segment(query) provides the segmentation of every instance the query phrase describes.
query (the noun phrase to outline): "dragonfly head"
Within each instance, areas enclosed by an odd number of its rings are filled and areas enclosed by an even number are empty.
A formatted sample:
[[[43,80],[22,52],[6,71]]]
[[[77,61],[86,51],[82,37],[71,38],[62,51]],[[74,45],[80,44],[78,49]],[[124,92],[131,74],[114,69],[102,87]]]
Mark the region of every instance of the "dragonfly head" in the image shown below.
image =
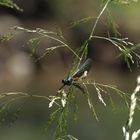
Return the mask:
[[[62,83],[66,85],[71,85],[73,80],[71,76],[68,76],[68,77],[62,80]]]

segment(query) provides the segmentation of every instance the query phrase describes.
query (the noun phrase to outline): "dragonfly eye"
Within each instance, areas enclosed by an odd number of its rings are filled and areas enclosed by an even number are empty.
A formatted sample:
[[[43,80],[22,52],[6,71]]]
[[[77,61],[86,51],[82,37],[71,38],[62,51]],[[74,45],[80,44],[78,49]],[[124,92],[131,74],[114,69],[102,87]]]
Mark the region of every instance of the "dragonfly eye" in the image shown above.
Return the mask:
[[[68,80],[67,81],[67,85],[71,85],[72,83],[72,79]]]
[[[71,85],[72,83],[72,78],[68,78],[70,79],[64,79],[63,78],[62,83],[66,85]]]
[[[66,82],[65,78],[64,80],[63,78],[62,83],[65,84]]]

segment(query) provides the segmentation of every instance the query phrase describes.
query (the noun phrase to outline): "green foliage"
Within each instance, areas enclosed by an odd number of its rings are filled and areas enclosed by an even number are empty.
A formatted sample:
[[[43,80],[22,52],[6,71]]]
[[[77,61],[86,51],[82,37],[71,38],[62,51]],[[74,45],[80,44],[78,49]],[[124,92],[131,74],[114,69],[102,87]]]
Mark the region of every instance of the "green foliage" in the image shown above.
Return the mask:
[[[14,110],[12,106],[15,102],[15,101],[24,97],[26,96],[21,96],[13,97],[15,96],[11,97],[11,95],[18,95],[18,92],[17,94],[5,93],[7,94],[2,94],[0,95],[1,97],[0,112],[0,124],[2,124],[6,122],[9,122],[10,126],[11,125],[18,119],[20,112],[22,108],[22,105],[19,105],[19,107],[15,109]]]
[[[68,120],[67,120],[69,112],[69,109],[67,104],[64,108],[62,108],[58,119],[55,135],[55,139],[58,140],[56,139],[61,139],[67,135],[68,129],[67,131],[68,127],[67,129],[68,125],[67,127],[68,123]]]
[[[3,42],[11,40],[15,35],[16,34],[10,33],[7,34],[2,36],[1,34],[0,37],[0,42]]]
[[[22,27],[15,26],[15,27],[12,28],[12,29],[17,31],[18,33],[21,32],[25,32],[30,34],[34,34],[38,36],[34,38],[30,38],[28,42],[26,43],[29,44],[33,43],[33,47],[34,46],[36,42],[36,46],[40,41],[40,39],[45,38],[49,39],[50,40],[56,42],[54,43],[58,43],[58,45],[57,46],[53,46],[45,49],[43,53],[39,59],[43,58],[46,55],[48,55],[55,50],[59,48],[64,48],[64,47],[66,48],[79,59],[81,58],[77,55],[77,54],[67,43],[62,34],[63,33],[59,31],[58,33],[56,32],[45,30],[46,29],[37,28],[34,30],[27,29]],[[33,49],[34,51],[34,48]]]
[[[59,93],[61,97],[62,98],[60,98],[53,96],[53,97],[50,103],[52,105],[48,107],[52,107],[54,102],[54,100],[58,102],[59,99],[60,103],[55,110],[51,112],[47,123],[46,130],[48,130],[48,129],[52,123],[57,122],[56,126],[56,130],[54,134],[54,139],[57,140],[66,140],[64,139],[71,140],[75,140],[77,139],[72,136],[68,134],[68,121],[70,113],[70,108],[72,103],[73,104],[74,112],[73,111],[74,115],[74,119],[76,119],[77,113],[76,114],[77,109],[77,105],[74,100],[75,98],[74,92],[74,88],[72,87],[71,86],[67,92],[66,94],[64,91],[64,90]]]
[[[137,2],[139,0],[112,0],[113,2],[118,3],[125,4],[129,4],[133,2]]]
[[[15,8],[17,10],[22,11],[22,9],[17,6],[19,5],[15,4],[12,0],[0,0],[0,5],[7,6],[5,7]]]
[[[4,121],[5,123],[5,120],[8,114],[9,107],[7,103],[6,103],[2,105],[1,104],[0,111],[0,115],[1,113],[0,118],[0,123],[1,125]]]
[[[115,37],[120,36],[121,36],[121,34],[118,29],[119,28],[117,24],[115,23],[109,10],[108,10],[107,23],[108,26],[111,27],[113,33]]]
[[[78,24],[82,24],[90,21],[97,18],[93,17],[85,17],[87,18],[83,18],[78,20],[71,23],[70,24],[68,27],[69,28],[75,28],[73,27],[80,25]]]
[[[26,43],[26,44],[32,48],[32,55],[39,50],[38,44],[39,45],[43,39],[48,39],[52,41],[57,45],[53,46],[49,46],[48,48],[45,48],[43,52],[37,60],[37,61],[52,53],[55,50],[62,48],[66,48],[72,53],[73,57],[73,63],[68,75],[76,71],[84,60],[87,58],[89,42],[94,39],[102,39],[111,43],[120,52],[119,56],[123,56],[125,61],[131,70],[131,63],[134,64],[135,60],[133,57],[136,57],[139,61],[140,57],[136,51],[140,46],[139,44],[135,45],[128,40],[128,38],[121,37],[117,24],[114,21],[108,8],[108,5],[112,2],[125,4],[129,4],[131,2],[136,2],[136,0],[103,0],[104,4],[99,14],[96,18],[90,17],[85,18],[72,23],[70,27],[72,28],[78,25],[89,21],[95,19],[95,21],[92,27],[88,37],[85,41],[79,48],[75,50],[68,44],[61,31],[53,32],[55,31],[50,31],[45,29],[37,28],[33,30],[21,27],[13,27],[12,29],[16,31],[16,34],[23,32],[31,35]],[[112,93],[117,93],[123,100],[128,107],[128,101],[130,98],[128,94],[120,90],[116,87],[112,85],[102,84],[98,83],[94,81],[89,81],[88,79],[84,80],[79,78],[76,82],[77,86],[73,84],[68,87],[64,87],[58,91],[56,96],[49,96],[51,97],[36,95],[30,95],[26,93],[8,93],[0,95],[0,100],[9,96],[13,98],[7,99],[5,103],[1,105],[0,111],[1,117],[1,122],[3,122],[7,116],[10,104],[21,98],[41,98],[49,101],[49,107],[51,110],[47,125],[45,128],[47,131],[51,125],[56,122],[56,129],[54,135],[54,140],[78,140],[78,139],[69,134],[68,130],[69,126],[68,122],[70,118],[71,114],[72,114],[74,120],[77,120],[77,112],[79,107],[77,101],[76,96],[77,88],[80,89],[82,97],[87,100],[87,104],[93,115],[97,121],[99,120],[98,116],[96,112],[96,106],[94,105],[93,96],[97,96],[100,102],[106,107],[107,102],[103,99],[106,94],[113,108],[115,105],[112,97]],[[111,27],[113,32],[113,36],[110,36],[109,31],[107,37],[97,36],[95,33],[96,26],[107,9],[107,24]],[[8,34],[0,37],[0,42],[7,41],[13,38],[13,34]],[[13,118],[13,122],[16,120],[21,109],[22,108],[18,108]],[[93,88],[96,94],[92,95],[89,90],[89,86]]]
[[[110,0],[110,1],[115,3],[118,4],[118,3],[127,5],[133,3],[134,2],[138,2],[138,0]],[[107,0],[102,0],[104,4]]]
[[[60,112],[61,108],[59,108],[54,111],[55,112],[50,113],[49,118],[47,122],[47,125],[45,127],[45,131],[47,131],[49,127],[55,120],[58,113]]]

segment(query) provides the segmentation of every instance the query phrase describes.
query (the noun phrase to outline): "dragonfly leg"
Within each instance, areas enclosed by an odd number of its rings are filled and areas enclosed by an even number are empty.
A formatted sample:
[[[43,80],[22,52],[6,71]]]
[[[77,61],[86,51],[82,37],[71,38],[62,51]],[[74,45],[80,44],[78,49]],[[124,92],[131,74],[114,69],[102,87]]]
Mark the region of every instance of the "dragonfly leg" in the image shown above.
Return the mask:
[[[56,94],[57,97],[60,92],[61,94],[61,90],[64,88],[65,84],[63,84],[59,89]]]

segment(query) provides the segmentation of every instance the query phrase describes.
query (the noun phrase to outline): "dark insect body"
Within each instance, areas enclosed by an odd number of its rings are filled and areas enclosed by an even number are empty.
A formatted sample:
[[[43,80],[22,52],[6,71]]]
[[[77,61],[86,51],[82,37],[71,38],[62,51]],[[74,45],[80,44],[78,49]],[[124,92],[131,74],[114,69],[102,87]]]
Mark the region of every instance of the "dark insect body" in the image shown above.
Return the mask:
[[[66,85],[71,86],[69,85],[74,85],[75,86],[81,90],[79,87],[78,83],[77,85],[75,81],[79,80],[77,79],[82,79],[86,77],[91,67],[92,61],[89,57],[73,74],[67,76],[66,78],[62,80],[63,85],[62,86],[59,90],[60,90]]]

